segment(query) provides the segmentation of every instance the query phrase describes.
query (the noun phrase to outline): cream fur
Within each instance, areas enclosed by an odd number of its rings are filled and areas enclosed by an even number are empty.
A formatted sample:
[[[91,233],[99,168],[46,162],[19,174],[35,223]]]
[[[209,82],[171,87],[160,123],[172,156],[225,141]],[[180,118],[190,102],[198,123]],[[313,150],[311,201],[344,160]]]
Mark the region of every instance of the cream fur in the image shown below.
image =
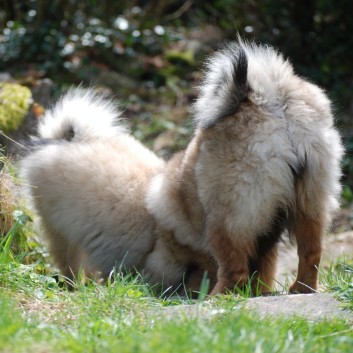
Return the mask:
[[[52,138],[53,142],[41,147],[22,160],[20,167],[21,174],[27,185],[27,190],[38,213],[41,217],[43,231],[49,243],[50,250],[64,274],[69,277],[76,276],[80,266],[84,267],[88,273],[108,275],[114,266],[121,266],[129,270],[142,270],[144,260],[154,245],[155,221],[146,209],[144,201],[144,193],[151,177],[162,170],[164,163],[132,137],[124,133],[124,129],[115,126],[115,114],[112,104],[104,100],[91,91],[84,92],[80,90],[69,92],[44,118],[39,128],[40,137]],[[75,134],[71,142],[58,142],[57,139],[66,138],[67,132],[73,125]],[[85,259],[76,263],[79,256]]]
[[[89,273],[101,272],[106,276],[115,265],[140,271],[153,283],[175,286],[190,278],[190,289],[197,290],[204,270],[208,272],[214,286],[212,295],[245,283],[253,273],[265,282],[260,290],[268,291],[272,284],[276,261],[276,248],[281,235],[286,230],[294,235],[298,243],[299,268],[297,280],[289,290],[303,292],[315,290],[321,251],[321,238],[339,204],[340,182],[340,162],[343,150],[338,132],[334,127],[329,100],[320,88],[295,75],[289,62],[270,47],[244,43],[240,40],[215,53],[208,61],[206,75],[194,108],[196,131],[186,151],[176,155],[166,164],[115,124],[114,119],[120,115],[111,104],[93,93],[71,92],[46,116],[39,128],[41,137],[53,139],[51,144],[41,147],[23,160],[21,165],[22,177],[32,186],[29,190],[54,257],[64,273],[76,275],[80,265]]]
[[[175,170],[155,177],[147,195],[147,205],[159,222],[173,231],[177,241],[186,243],[195,250],[204,251],[205,247],[216,258],[218,265],[218,282],[212,293],[224,291],[226,287],[244,283],[254,269],[262,276],[268,278],[269,274],[261,272],[268,258],[259,245],[276,230],[278,234],[287,228],[297,238],[300,263],[298,278],[291,291],[310,291],[316,288],[317,274],[312,272],[319,264],[321,249],[320,244],[322,235],[339,204],[340,184],[340,162],[343,152],[339,135],[333,126],[333,119],[329,100],[321,89],[295,75],[289,62],[270,47],[258,46],[240,41],[230,45],[208,60],[206,76],[194,107],[196,132],[177,170],[190,169],[187,177],[174,178]],[[233,81],[240,64],[240,51],[244,52],[248,61],[246,87]],[[179,198],[171,197],[169,190],[174,189],[183,190],[194,189],[197,196],[187,204]],[[196,216],[204,221],[203,229],[193,226],[191,220]],[[277,239],[267,251],[275,253]],[[237,91],[247,90],[245,101]],[[255,269],[248,268],[250,262],[259,263]],[[278,213],[287,215],[277,224]],[[306,258],[316,259],[312,264],[306,263]],[[304,288],[299,282],[304,281]]]
[[[39,136],[43,139],[68,139],[81,142],[95,140],[99,138],[109,138],[128,131],[119,123],[119,119],[121,112],[116,103],[105,98],[93,90],[79,88],[69,90],[56,104],[51,110],[47,111],[43,120],[39,123],[38,130]],[[70,129],[74,136],[69,136]]]

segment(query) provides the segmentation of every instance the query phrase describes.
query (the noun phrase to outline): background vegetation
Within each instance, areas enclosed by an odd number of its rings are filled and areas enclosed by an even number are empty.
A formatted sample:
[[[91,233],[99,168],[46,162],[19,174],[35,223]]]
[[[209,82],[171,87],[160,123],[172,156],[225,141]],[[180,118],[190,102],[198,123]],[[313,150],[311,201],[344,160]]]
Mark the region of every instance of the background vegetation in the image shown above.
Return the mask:
[[[39,0],[20,1],[2,0],[0,4],[0,70],[13,72],[16,77],[49,77],[58,85],[84,82],[93,83],[100,70],[109,70],[120,73],[151,88],[166,85],[172,77],[179,86],[187,85],[188,89],[193,83],[189,76],[200,67],[200,61],[210,49],[215,48],[225,40],[234,39],[236,32],[249,39],[270,44],[280,49],[293,63],[298,73],[323,86],[335,101],[340,120],[349,111],[352,100],[353,79],[352,75],[353,45],[351,13],[353,9],[352,1],[346,0],[331,1],[327,0],[266,0],[262,1],[246,0],[216,0],[207,2],[188,0],[137,1],[55,0],[51,1]],[[130,80],[120,83],[124,91],[116,93],[126,98],[134,91]]]

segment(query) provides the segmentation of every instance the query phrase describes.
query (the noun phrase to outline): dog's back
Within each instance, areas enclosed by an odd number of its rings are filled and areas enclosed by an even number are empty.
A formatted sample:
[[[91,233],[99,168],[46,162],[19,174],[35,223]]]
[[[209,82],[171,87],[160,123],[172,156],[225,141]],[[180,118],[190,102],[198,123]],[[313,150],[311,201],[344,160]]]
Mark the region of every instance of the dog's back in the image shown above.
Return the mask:
[[[215,211],[212,204],[227,204],[230,219],[224,219],[227,227],[243,234],[259,233],[268,227],[268,220],[272,220],[277,210],[283,208],[287,211],[300,207],[313,218],[317,218],[319,214],[327,214],[327,218],[337,208],[340,189],[339,181],[340,173],[339,163],[342,151],[339,135],[333,127],[333,119],[328,99],[320,89],[295,75],[290,64],[271,48],[240,44],[228,47],[211,59],[207,76],[199,98],[195,105],[197,130],[201,133],[202,146],[196,166],[196,173],[199,184],[200,198],[207,212],[224,214],[221,210]],[[237,71],[244,70],[244,56],[247,61],[247,79],[242,82],[236,81]],[[216,111],[224,112],[215,119],[209,106],[224,107]],[[297,190],[300,184],[306,186],[298,199]],[[240,99],[234,100],[234,92],[239,92]],[[212,76],[215,69],[221,70],[216,77]],[[222,77],[226,83],[226,88],[221,87]],[[305,205],[304,197],[313,200]],[[208,106],[203,109],[204,101]],[[254,220],[249,225],[249,218]],[[320,200],[313,201],[314,196]]]

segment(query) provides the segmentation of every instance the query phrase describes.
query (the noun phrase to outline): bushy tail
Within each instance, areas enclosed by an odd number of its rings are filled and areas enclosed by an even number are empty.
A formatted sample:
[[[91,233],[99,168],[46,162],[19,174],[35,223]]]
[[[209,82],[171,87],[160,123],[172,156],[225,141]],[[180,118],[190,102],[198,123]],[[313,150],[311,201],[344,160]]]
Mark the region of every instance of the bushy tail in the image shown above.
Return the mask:
[[[247,75],[248,61],[244,50],[239,45],[229,45],[218,52],[206,62],[206,74],[204,79],[200,88],[200,94],[194,106],[195,120],[198,127],[204,128],[211,127],[215,122],[224,117],[232,115],[236,110],[238,106],[247,96]]]
[[[234,114],[237,110],[240,104],[248,98],[256,105],[261,105],[265,110],[270,111],[276,110],[282,106],[284,100],[282,87],[285,87],[287,80],[293,77],[293,69],[289,62],[283,59],[282,55],[272,48],[268,46],[249,44],[238,38],[238,40],[227,45],[208,59],[206,63],[205,77],[200,88],[200,93],[198,98],[194,105],[194,119],[198,128],[205,128],[213,126],[218,120]]]
[[[39,124],[38,128],[39,138],[46,140],[66,140],[76,142],[83,142],[97,139],[114,137],[126,131],[124,127],[118,124],[121,112],[116,104],[102,95],[91,89],[76,88],[70,90],[55,104],[53,108],[47,111]]]

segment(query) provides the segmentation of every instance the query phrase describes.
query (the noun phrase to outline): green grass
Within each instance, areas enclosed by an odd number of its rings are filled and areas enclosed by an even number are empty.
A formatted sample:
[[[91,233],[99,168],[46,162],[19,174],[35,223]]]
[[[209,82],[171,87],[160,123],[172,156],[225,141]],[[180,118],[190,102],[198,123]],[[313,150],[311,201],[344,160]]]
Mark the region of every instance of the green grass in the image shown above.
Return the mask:
[[[1,259],[8,259],[0,264],[0,352],[152,352],[156,353],[177,352],[350,352],[353,345],[353,333],[351,325],[343,320],[328,320],[320,322],[311,322],[298,318],[270,318],[260,319],[256,314],[247,311],[239,304],[243,299],[231,294],[217,297],[203,305],[201,301],[194,302],[200,306],[200,314],[207,307],[207,316],[174,312],[178,305],[191,302],[186,299],[175,297],[164,299],[155,296],[153,289],[141,283],[136,277],[114,274],[114,280],[106,285],[91,283],[84,285],[78,284],[76,291],[70,292],[51,274],[40,274],[46,271],[38,271],[40,264],[25,265],[18,261],[22,256],[16,255],[10,262],[7,255]],[[339,297],[353,308],[353,292],[352,287],[353,267],[347,262],[334,264],[329,270],[322,274],[322,280],[326,288],[336,291]],[[1,253],[9,252],[8,242],[3,240]]]
[[[14,293],[11,288],[1,288],[0,293],[0,352],[32,352],[36,351],[51,352],[186,352],[349,352],[353,344],[353,333],[350,325],[343,321],[336,320],[313,323],[297,318],[261,319],[237,306],[235,299],[228,296],[215,299],[211,306],[215,308],[209,316],[166,315],[168,301],[146,297],[144,289],[129,283],[116,282],[109,287],[92,284],[88,286],[79,288],[75,293],[61,290],[54,285],[44,290],[39,286],[40,279],[34,281],[32,294],[29,290],[29,277],[25,276],[26,291]]]
[[[75,291],[68,291],[54,269],[48,266],[48,259],[40,253],[41,248],[29,237],[24,241],[25,235],[30,234],[28,218],[24,213],[16,212],[11,229],[0,236],[0,352],[37,352],[41,353],[82,352],[124,353],[137,352],[159,353],[178,352],[241,352],[286,352],[351,352],[353,345],[353,334],[352,323],[339,319],[311,322],[298,317],[259,318],[256,313],[247,311],[242,304],[249,292],[245,290],[238,295],[231,293],[204,301],[193,301],[197,309],[192,313],[178,310],[178,306],[192,302],[188,298],[172,297],[164,298],[157,289],[141,283],[138,277],[113,274],[113,279],[106,286],[90,282],[83,286],[79,280]],[[339,299],[345,302],[349,310],[353,310],[353,260],[346,259],[335,263],[321,274],[321,282],[327,290],[334,291]],[[201,293],[199,298],[204,299],[205,295]]]
[[[334,291],[339,299],[346,303],[348,308],[353,311],[353,258],[349,259],[343,258],[345,259],[337,259],[326,271],[321,273],[321,279],[320,281],[325,288],[330,291]]]

